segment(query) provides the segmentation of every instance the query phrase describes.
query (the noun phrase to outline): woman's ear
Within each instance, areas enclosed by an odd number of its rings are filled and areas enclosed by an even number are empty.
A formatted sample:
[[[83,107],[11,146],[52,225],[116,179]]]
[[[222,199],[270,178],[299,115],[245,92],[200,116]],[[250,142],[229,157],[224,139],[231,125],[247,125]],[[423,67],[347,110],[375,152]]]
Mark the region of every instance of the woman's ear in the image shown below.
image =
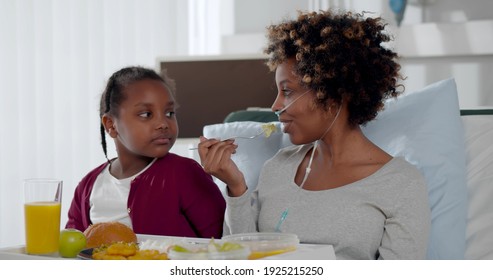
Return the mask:
[[[114,119],[108,114],[104,114],[101,120],[106,132],[108,133],[110,137],[115,138],[116,138],[118,134],[116,130]]]

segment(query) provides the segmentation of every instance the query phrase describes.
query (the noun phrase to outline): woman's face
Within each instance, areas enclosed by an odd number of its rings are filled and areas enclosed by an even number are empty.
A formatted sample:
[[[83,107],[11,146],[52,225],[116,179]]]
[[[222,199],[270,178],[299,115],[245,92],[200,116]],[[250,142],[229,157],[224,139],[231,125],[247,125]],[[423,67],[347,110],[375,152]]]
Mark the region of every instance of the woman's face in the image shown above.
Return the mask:
[[[275,77],[278,91],[276,99],[271,107],[273,111],[279,111],[286,107],[286,110],[279,115],[280,122],[284,124],[283,132],[288,134],[292,143],[296,145],[310,143],[321,138],[323,135],[330,123],[327,118],[326,112],[319,107],[315,105],[314,100],[315,97],[312,91],[304,87],[299,83],[300,78],[294,74],[295,59],[288,59],[277,67]]]
[[[122,152],[135,157],[148,157],[150,158],[161,157],[167,154],[173,145],[177,137],[178,131],[177,121],[175,115],[175,101],[166,86],[160,81],[152,80],[149,79],[136,82],[129,85],[124,90],[125,98],[120,105],[119,110],[119,114],[115,121],[115,128],[118,134],[116,138],[118,153],[120,157]]]

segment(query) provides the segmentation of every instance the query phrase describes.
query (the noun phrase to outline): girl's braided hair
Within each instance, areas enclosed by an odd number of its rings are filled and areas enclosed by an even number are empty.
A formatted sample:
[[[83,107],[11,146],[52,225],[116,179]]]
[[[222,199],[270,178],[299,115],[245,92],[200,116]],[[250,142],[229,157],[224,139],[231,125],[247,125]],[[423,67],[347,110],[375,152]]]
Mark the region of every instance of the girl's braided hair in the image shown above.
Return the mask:
[[[175,83],[167,75],[165,70],[162,71],[161,76],[151,69],[137,66],[123,68],[113,74],[108,81],[105,89],[101,96],[99,113],[100,115],[100,121],[104,114],[109,114],[115,117],[118,117],[119,106],[125,98],[125,88],[129,85],[135,82],[148,79],[151,80],[155,80],[163,82],[173,96],[175,92]],[[100,124],[101,142],[104,153],[108,161],[107,150],[105,135],[105,128],[102,122]]]

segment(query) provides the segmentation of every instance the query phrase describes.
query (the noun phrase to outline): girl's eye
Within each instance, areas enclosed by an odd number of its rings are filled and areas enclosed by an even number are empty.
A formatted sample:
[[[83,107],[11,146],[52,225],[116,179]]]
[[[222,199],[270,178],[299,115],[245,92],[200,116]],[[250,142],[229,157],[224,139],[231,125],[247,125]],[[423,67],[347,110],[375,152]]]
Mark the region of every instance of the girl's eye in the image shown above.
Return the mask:
[[[139,116],[145,118],[149,118],[151,115],[151,113],[149,112],[142,112],[144,113],[140,113]]]
[[[169,111],[171,112],[167,112],[166,115],[168,118],[173,118],[175,116],[175,112],[173,111]]]

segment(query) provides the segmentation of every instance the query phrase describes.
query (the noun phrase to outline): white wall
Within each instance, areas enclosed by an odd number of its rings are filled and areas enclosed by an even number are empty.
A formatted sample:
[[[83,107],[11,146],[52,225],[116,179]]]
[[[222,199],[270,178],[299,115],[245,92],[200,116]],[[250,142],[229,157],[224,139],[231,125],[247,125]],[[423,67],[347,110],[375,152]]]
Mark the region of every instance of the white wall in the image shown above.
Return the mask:
[[[187,21],[188,9],[186,1],[166,0],[21,0],[0,0],[0,229],[0,247],[24,243],[23,203],[22,180],[31,177],[53,177],[62,179],[64,183],[62,206],[62,225],[67,221],[67,211],[76,185],[88,171],[105,161],[100,142],[98,108],[99,98],[109,76],[122,67],[130,65],[155,66],[156,57],[189,54],[188,43],[188,25],[178,23]],[[116,155],[109,140],[109,157]]]
[[[474,56],[454,56],[450,57],[406,58],[402,59],[402,71],[407,78],[404,84],[406,87],[406,92],[414,91],[432,83],[450,77],[455,77],[459,95],[459,103],[462,108],[473,108],[486,106],[493,107],[493,81],[492,77],[493,69],[493,55],[476,55]]]
[[[295,17],[297,9],[307,10],[309,7],[308,1],[278,0],[236,0],[234,7],[234,27],[235,34],[245,34],[258,32],[262,32],[267,26],[276,22],[286,17]]]
[[[428,0],[424,0],[430,4],[423,5],[411,4],[408,9],[404,22],[406,24],[411,24],[431,22],[439,22],[443,23],[450,22],[463,22],[477,20],[483,20],[492,19],[493,15],[492,11],[493,7],[493,1],[489,0]],[[421,0],[407,0],[411,3],[416,3]]]
[[[433,82],[450,77],[454,77],[458,86],[460,106],[466,108],[485,106],[493,106],[492,79],[488,78],[493,68],[493,1],[489,0],[409,0],[401,27],[397,27],[393,15],[388,6],[388,0],[307,0],[303,1],[289,0],[263,1],[259,0],[251,1],[236,0],[234,9],[235,17],[233,34],[225,34],[222,38],[222,53],[229,54],[261,53],[266,44],[265,33],[265,26],[286,18],[294,17],[297,9],[306,10],[331,7],[337,9],[357,11],[368,11],[381,16],[390,24],[389,29],[396,38],[393,46],[402,57],[403,73],[408,77],[404,82],[407,92],[419,89]],[[424,5],[418,4],[420,2],[429,3]]]
[[[450,77],[455,77],[458,89],[460,107],[469,108],[493,105],[493,82],[490,77],[493,70],[493,11],[493,1],[487,0],[472,0],[468,1],[454,0],[432,0],[430,5],[424,6],[410,5],[401,28],[393,28],[397,38],[397,50],[403,54],[402,64],[404,73],[408,78],[405,82],[406,90],[413,91],[433,82]]]

